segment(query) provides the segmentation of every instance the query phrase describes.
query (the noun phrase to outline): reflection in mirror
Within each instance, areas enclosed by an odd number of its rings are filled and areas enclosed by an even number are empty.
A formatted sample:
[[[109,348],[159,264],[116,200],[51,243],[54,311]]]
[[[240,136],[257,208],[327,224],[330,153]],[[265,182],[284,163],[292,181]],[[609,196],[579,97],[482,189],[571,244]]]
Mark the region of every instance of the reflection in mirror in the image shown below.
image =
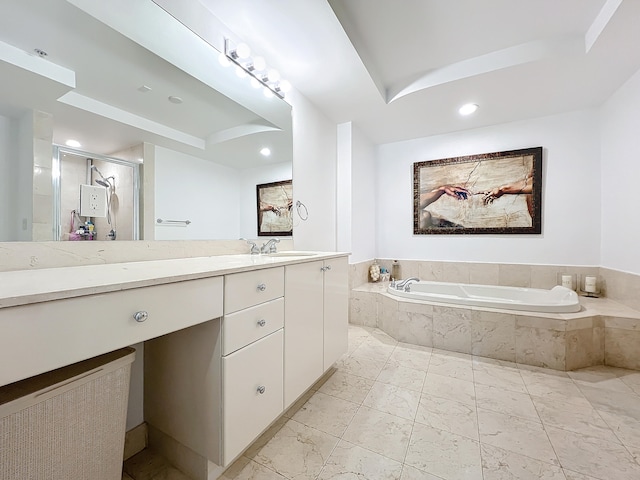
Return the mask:
[[[114,157],[134,161],[142,158],[140,185],[144,198],[140,198],[140,237],[146,239],[236,239],[243,236],[256,238],[255,185],[291,179],[292,142],[290,106],[278,98],[268,99],[218,63],[219,52],[150,0],[136,0],[136,8],[131,10],[126,2],[102,2],[91,0],[4,0],[0,17],[0,75],[4,81],[0,96],[0,241],[65,239],[69,232],[73,200],[55,206],[52,145],[63,145],[70,137],[80,140],[82,150],[93,152],[85,158]],[[118,179],[113,200],[118,200],[117,239],[135,238],[135,229],[123,212],[124,192]],[[192,219],[188,228],[156,226],[156,218]],[[98,218],[95,226],[100,240],[113,229],[106,220]],[[105,165],[97,164],[103,177],[118,176]],[[86,179],[85,164],[76,174],[96,186],[96,177]],[[131,158],[118,154],[136,147],[141,153]],[[267,145],[274,153],[267,159],[258,151]],[[49,53],[45,58],[34,53],[34,48]],[[60,188],[65,189],[64,164]],[[171,102],[168,97],[179,97],[183,103]],[[125,8],[131,15],[120,15]]]
[[[54,172],[58,171],[60,175],[54,175],[54,198],[55,206],[54,223],[56,240],[138,240],[138,224],[139,173],[138,164],[115,158],[60,147],[56,147],[54,157]]]

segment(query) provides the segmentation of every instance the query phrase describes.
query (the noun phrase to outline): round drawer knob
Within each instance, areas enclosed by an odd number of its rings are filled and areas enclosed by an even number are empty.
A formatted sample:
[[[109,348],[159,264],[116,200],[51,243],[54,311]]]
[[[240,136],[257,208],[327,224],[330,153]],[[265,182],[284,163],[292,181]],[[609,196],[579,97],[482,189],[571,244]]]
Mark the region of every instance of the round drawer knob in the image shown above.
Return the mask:
[[[133,317],[137,323],[138,322],[141,323],[147,320],[148,316],[148,312],[146,311],[137,311],[133,316]]]
[[[258,326],[263,327],[266,325],[266,320],[262,319],[257,322]]]
[[[331,270],[331,265],[327,265],[326,268],[327,272],[329,270]]]
[[[257,391],[260,394],[264,394],[266,390],[266,387],[264,386],[258,386]]]
[[[267,287],[266,288],[266,284],[262,283],[257,286],[257,289],[260,291],[265,291]]]

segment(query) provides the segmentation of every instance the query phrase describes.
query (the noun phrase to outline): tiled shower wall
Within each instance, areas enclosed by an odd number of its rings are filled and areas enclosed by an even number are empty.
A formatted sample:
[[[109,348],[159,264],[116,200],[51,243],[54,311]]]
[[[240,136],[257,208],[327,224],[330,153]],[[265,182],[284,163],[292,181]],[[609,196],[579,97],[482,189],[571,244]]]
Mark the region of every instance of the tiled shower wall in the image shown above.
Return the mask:
[[[52,115],[42,112],[34,111],[32,115],[33,129],[33,207],[32,230],[32,241],[51,240],[53,231],[52,210],[53,201],[52,176],[52,154],[53,120]]]
[[[491,285],[539,288],[549,289],[558,284],[558,274],[591,275],[599,276],[601,295],[640,311],[640,276],[605,268],[593,266],[534,265],[461,262],[444,262],[409,260],[400,260],[401,278],[417,277],[422,280]],[[368,269],[374,260],[350,264],[350,289],[368,282]],[[394,259],[377,259],[378,264],[390,270]]]
[[[112,223],[117,231],[118,240],[133,240],[134,198],[133,169],[127,166],[99,160],[92,160],[105,177],[114,176],[116,184],[115,193],[112,197],[111,210]],[[80,195],[80,185],[87,183],[87,158],[79,155],[66,153],[62,155],[60,167],[61,171],[61,240],[68,240],[69,236],[71,217],[71,210],[79,211]],[[107,222],[107,218],[99,218],[94,218],[98,240],[107,240],[106,236],[111,228]],[[98,176],[93,174],[91,183],[95,186],[95,180]],[[81,217],[81,221],[85,221],[87,217]]]

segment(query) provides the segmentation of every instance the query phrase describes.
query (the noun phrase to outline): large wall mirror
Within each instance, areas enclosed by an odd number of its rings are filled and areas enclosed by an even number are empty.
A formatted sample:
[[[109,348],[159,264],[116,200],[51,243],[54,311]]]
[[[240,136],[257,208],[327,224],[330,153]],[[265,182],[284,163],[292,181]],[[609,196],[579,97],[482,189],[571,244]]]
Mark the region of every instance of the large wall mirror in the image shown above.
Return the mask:
[[[197,23],[150,0],[5,0],[0,8],[0,76],[3,80],[0,97],[0,241],[69,239],[70,221],[80,202],[80,185],[102,186],[120,208],[117,240],[138,238],[129,222],[138,222],[141,239],[236,239],[240,237],[256,237],[256,185],[292,179],[291,107],[282,98],[268,97],[218,62],[220,38],[207,38],[200,30],[207,21],[218,22],[210,12],[198,11]],[[113,228],[102,216],[90,222],[106,235]],[[202,4],[196,0],[176,3],[202,9]],[[81,143],[72,150],[64,146],[69,139]],[[130,168],[140,171],[139,184]],[[270,152],[269,157],[259,153],[266,146]],[[65,192],[55,184],[70,187]],[[140,194],[135,202],[129,197]]]

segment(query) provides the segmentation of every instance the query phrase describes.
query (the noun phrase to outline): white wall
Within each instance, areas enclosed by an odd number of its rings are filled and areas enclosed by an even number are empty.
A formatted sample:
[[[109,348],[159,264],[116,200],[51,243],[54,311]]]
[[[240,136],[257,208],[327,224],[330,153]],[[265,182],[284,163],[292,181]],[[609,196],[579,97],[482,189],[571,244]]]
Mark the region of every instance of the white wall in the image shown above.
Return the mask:
[[[182,153],[161,147],[155,147],[155,213],[157,218],[177,220],[191,220],[191,224],[187,226],[155,226],[155,240],[212,239],[230,239],[239,238],[240,224],[239,216],[240,204],[240,178],[237,170]]]
[[[355,263],[375,257],[376,251],[376,176],[375,161],[376,149],[372,143],[353,123],[349,122],[338,126],[338,131],[337,205],[337,250],[351,252],[350,262]]]
[[[16,237],[12,240],[27,241],[31,241],[33,232],[33,196],[34,190],[33,186],[34,170],[34,112],[30,110],[23,113],[17,121],[17,140],[15,148],[15,154],[17,159],[17,166],[14,162],[14,174],[13,178],[18,180],[14,186],[18,190],[13,199],[18,199],[17,206],[14,203],[15,212],[13,212],[17,222],[21,225],[16,229]]]
[[[292,179],[292,164],[288,162],[241,170],[239,173],[240,177],[240,207],[239,212],[240,224],[239,237],[251,239],[257,238],[257,209],[256,186],[260,184],[275,182]]]
[[[336,174],[336,251],[352,252],[352,147],[353,141],[352,134],[353,126],[352,122],[349,122],[337,125]],[[354,262],[352,256],[349,261]]]
[[[377,217],[377,257],[434,260],[547,264],[600,265],[600,180],[598,112],[588,110],[401,142],[382,145],[378,148]],[[543,146],[543,174],[542,235],[479,235],[469,236],[413,235],[412,210],[412,166],[415,162],[466,155]],[[359,205],[353,217],[366,213],[367,206]]]
[[[640,72],[639,70],[602,107],[601,122],[602,205],[601,229],[602,239],[602,249],[601,264],[605,267],[640,274],[640,255],[637,250],[640,243],[640,225],[638,209],[640,201]]]
[[[303,202],[308,210],[308,221],[300,221],[296,214],[294,225],[294,243],[296,249],[332,251],[336,251],[336,125],[320,113],[318,109],[305,98],[293,90],[287,96],[293,106],[293,181],[294,199]]]
[[[0,116],[0,241],[7,241],[12,240],[10,232],[12,224],[10,204],[13,191],[12,186],[15,182],[15,178],[12,175],[11,163],[12,159],[11,133],[12,127],[12,120],[8,117]]]

